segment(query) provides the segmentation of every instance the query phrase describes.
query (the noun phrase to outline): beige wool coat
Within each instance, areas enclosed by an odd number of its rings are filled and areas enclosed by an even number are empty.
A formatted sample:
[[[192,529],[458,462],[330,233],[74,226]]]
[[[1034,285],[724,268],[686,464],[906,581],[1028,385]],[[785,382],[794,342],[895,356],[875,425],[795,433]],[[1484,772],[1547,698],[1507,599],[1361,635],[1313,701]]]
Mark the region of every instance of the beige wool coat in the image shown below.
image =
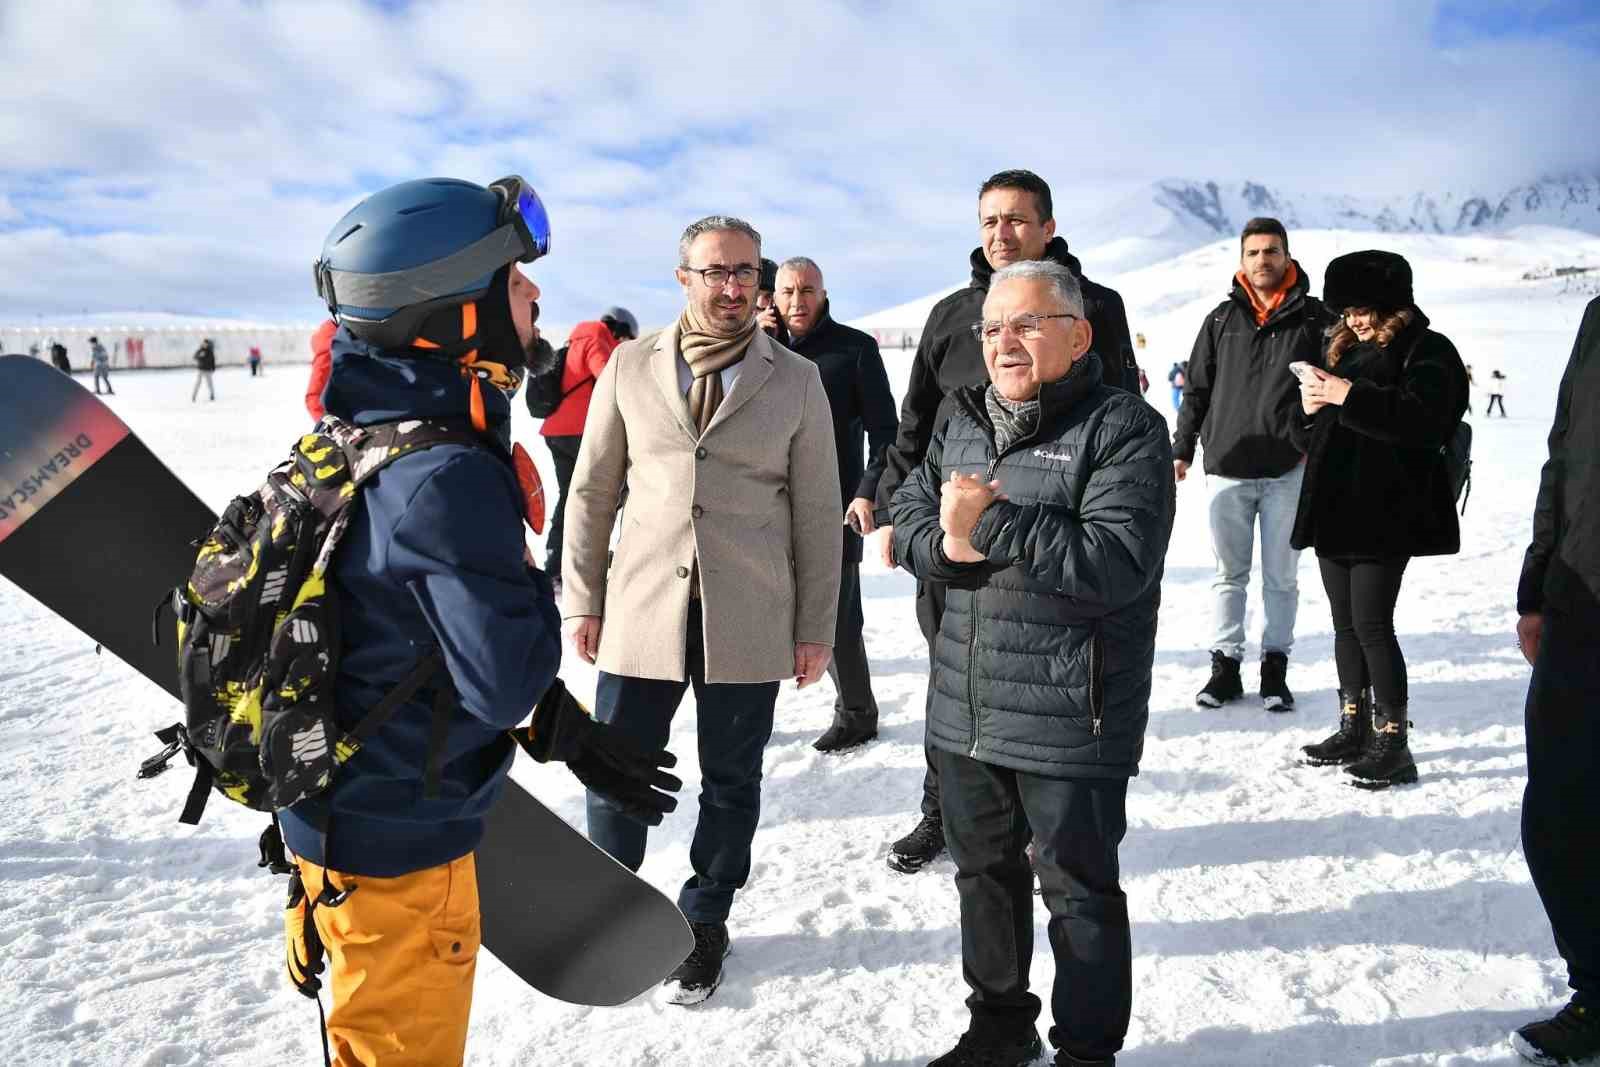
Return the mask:
[[[733,385],[703,436],[697,433],[677,380],[677,325],[618,346],[595,386],[564,516],[562,616],[602,616],[598,668],[616,675],[667,680],[686,680],[686,636],[692,569],[698,559],[707,682],[763,682],[793,677],[796,642],[833,645],[841,560],[841,511],[831,412],[815,365],[756,331]],[[614,556],[607,558],[614,522],[622,525]],[[625,483],[628,490],[623,513],[616,510]]]

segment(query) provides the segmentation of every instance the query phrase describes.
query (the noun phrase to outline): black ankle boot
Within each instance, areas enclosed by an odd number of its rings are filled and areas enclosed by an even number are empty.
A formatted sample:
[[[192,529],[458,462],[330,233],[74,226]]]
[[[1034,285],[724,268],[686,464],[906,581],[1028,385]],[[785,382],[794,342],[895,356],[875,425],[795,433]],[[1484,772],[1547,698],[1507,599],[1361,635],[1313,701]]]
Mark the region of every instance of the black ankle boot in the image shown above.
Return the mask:
[[[1341,712],[1338,729],[1334,734],[1320,742],[1303,746],[1302,750],[1306,757],[1305,763],[1312,766],[1326,766],[1352,763],[1360,757],[1369,744],[1372,732],[1372,718],[1370,691],[1365,689],[1355,696],[1340,690],[1339,697]]]
[[[1345,769],[1355,778],[1354,785],[1369,789],[1383,789],[1391,785],[1415,783],[1418,779],[1418,772],[1408,746],[1408,735],[1407,704],[1391,706],[1376,704],[1370,742],[1360,759]]]

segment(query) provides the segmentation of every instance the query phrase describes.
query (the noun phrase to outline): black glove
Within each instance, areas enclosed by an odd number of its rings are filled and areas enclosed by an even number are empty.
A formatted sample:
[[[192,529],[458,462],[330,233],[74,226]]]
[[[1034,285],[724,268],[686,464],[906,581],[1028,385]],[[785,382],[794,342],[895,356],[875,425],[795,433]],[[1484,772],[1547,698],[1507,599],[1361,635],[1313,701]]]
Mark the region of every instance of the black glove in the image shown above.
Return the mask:
[[[668,794],[682,788],[682,780],[662,769],[676,765],[676,757],[667,750],[649,751],[615,727],[596,721],[584,707],[569,694],[559,677],[539,702],[529,726],[512,731],[519,744],[538,762],[562,761],[587,788],[632,819],[646,825],[658,825],[677,805],[677,798]]]

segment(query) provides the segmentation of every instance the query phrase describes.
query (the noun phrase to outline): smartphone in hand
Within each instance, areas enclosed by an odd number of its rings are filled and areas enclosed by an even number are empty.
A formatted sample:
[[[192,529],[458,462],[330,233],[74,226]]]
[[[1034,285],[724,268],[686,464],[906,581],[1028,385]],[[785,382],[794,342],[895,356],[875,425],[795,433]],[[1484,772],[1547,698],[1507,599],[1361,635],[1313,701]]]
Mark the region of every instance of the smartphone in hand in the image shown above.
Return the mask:
[[[1303,383],[1310,383],[1316,381],[1318,377],[1312,365],[1305,361],[1293,361],[1287,368]]]

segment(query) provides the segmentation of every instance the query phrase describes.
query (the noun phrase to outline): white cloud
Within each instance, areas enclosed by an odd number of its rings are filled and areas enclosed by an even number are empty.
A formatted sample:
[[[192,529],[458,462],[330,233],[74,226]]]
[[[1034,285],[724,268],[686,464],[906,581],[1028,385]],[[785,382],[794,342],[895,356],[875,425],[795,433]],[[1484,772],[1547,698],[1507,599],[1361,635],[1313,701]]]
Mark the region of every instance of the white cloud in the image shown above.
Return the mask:
[[[710,210],[747,214],[778,257],[801,252],[822,262],[839,311],[856,315],[960,279],[973,238],[973,197],[982,177],[1005,166],[1030,166],[1053,182],[1063,233],[1116,190],[1166,175],[1252,179],[1301,188],[1387,193],[1446,184],[1491,190],[1544,173],[1593,165],[1594,55],[1551,38],[1434,42],[1435,4],[1354,0],[1331,10],[1253,9],[1225,3],[1073,3],[981,12],[967,4],[684,5],[419,3],[392,13],[351,1],[195,4],[173,0],[107,6],[79,1],[0,5],[0,233],[9,261],[25,248],[30,268],[0,291],[0,313],[27,313],[141,305],[302,319],[317,311],[307,268],[328,228],[362,193],[401,179],[442,173],[485,181],[515,170],[538,184],[554,217],[554,255],[534,267],[551,320],[576,321],[613,302],[632,303],[645,322],[666,319],[679,301],[669,275],[681,226]]]

